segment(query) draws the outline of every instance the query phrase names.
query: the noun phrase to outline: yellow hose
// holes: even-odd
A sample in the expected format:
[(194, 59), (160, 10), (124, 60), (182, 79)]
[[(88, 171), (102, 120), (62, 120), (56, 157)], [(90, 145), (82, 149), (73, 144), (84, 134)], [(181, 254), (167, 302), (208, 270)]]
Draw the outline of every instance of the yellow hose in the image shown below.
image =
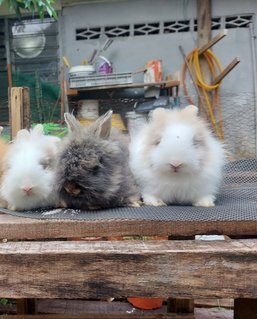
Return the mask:
[[(221, 82), (214, 85), (208, 84), (204, 82), (200, 66), (199, 55), (199, 49), (197, 48), (190, 52), (186, 58), (188, 66), (192, 74), (194, 74), (195, 80), (200, 92), (204, 99), (205, 103), (201, 106), (207, 115), (207, 119), (211, 122), (214, 130), (218, 137), (222, 140), (224, 140), (224, 137), (222, 119), (220, 101), (220, 90)], [(217, 76), (217, 69), (220, 74), (222, 72), (222, 68), (220, 63), (216, 56), (209, 49), (203, 53), (203, 56), (207, 62), (211, 72), (214, 78), (218, 77)], [(195, 104), (189, 96), (186, 84), (186, 78), (187, 66), (185, 62), (182, 71), (182, 79), (183, 89), (184, 93), (188, 100), (190, 104)], [(214, 93), (213, 97), (211, 100), (208, 93), (213, 91)]]

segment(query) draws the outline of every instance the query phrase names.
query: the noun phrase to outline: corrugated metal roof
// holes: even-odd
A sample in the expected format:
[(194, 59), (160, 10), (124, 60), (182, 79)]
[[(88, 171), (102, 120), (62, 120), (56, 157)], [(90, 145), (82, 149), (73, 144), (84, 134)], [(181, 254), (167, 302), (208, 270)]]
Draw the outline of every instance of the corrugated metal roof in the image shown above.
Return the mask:
[(127, 1), (125, 0), (61, 0), (61, 6), (64, 7), (74, 6), (78, 5), (87, 4), (95, 3), (112, 2), (116, 2)]

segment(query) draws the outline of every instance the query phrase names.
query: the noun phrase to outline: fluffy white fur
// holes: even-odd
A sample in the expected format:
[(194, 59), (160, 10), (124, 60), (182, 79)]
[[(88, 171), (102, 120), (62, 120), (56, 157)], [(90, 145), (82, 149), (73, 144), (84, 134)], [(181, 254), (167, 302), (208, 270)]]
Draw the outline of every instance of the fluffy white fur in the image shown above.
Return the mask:
[[(202, 206), (207, 207), (214, 206), (216, 196), (222, 177), (222, 170), (225, 160), (225, 156), (222, 143), (214, 137), (212, 135), (205, 122), (197, 116), (198, 109), (194, 106), (189, 106), (184, 109), (167, 110), (159, 108), (153, 112), (151, 121), (144, 126), (131, 142), (130, 149), (130, 163), (131, 169), (141, 190), (144, 203), (150, 205), (156, 206), (175, 203), (182, 204), (191, 204), (195, 206)], [(176, 172), (173, 166), (177, 167)]]
[[(8, 208), (14, 210), (23, 210), (56, 205), (58, 198), (57, 193), (53, 191), (54, 173), (55, 160), (59, 146), (60, 139), (56, 137), (48, 136), (43, 135), (43, 129), (42, 125), (38, 125), (31, 131), (23, 130), (19, 131), (16, 138), (10, 147), (6, 163), (6, 168), (1, 187), (1, 195), (8, 203)], [(32, 189), (29, 195), (24, 190), (27, 187)]]

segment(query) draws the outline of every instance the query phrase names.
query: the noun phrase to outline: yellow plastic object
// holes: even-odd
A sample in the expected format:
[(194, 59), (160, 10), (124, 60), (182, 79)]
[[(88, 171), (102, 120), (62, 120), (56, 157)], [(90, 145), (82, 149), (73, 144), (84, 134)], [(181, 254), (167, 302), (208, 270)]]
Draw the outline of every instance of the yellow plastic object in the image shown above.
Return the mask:
[(85, 57), (82, 61), (82, 65), (87, 65), (88, 64), (86, 59)]
[(112, 127), (114, 127), (120, 129), (122, 131), (126, 131), (126, 128), (121, 118), (120, 114), (116, 113), (115, 112), (112, 116)]
[(71, 66), (68, 60), (64, 55), (63, 57), (63, 61), (66, 67), (69, 69), (71, 68)]
[[(205, 110), (208, 118), (212, 124), (213, 128), (217, 135), (221, 140), (224, 140), (223, 126), (221, 113), (220, 96), (220, 90), (221, 82), (217, 84), (213, 85), (208, 84), (204, 82), (200, 67), (199, 56), (199, 50), (200, 49), (196, 48), (189, 53), (186, 58), (190, 69), (193, 74), (195, 74), (196, 84), (204, 98), (207, 110)], [(221, 65), (219, 61), (212, 51), (208, 50), (203, 54), (203, 56), (207, 62), (213, 76), (215, 79), (217, 76), (217, 71), (221, 73), (222, 69)], [(189, 96), (186, 84), (186, 73), (187, 67), (185, 62), (182, 71), (182, 80), (184, 93), (188, 100), (190, 104), (195, 104)], [(208, 92), (213, 91), (214, 93), (213, 99), (209, 99)]]

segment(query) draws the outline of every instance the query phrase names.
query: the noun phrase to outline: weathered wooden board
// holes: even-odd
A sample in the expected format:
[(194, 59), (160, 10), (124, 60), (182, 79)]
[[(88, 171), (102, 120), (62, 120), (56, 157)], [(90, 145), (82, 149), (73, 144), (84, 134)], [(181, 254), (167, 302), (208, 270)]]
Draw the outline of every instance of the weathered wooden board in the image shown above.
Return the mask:
[(0, 244), (0, 296), (10, 298), (101, 298), (114, 297), (118, 298), (130, 296), (156, 297), (205, 298), (257, 298), (257, 239), (249, 240), (203, 241), (162, 241), (70, 242), (10, 242)]
[(47, 219), (43, 220), (27, 218), (23, 218), (4, 214), (0, 214), (0, 238), (9, 240), (16, 239), (31, 239), (54, 238), (58, 238), (96, 236), (135, 236), (133, 235), (146, 236), (189, 236), (205, 234), (215, 234), (241, 236), (257, 236), (257, 221), (246, 220), (242, 221), (194, 221), (190, 222), (186, 221), (155, 221), (117, 220), (90, 221), (70, 220), (53, 220)]
[(43, 315), (45, 314), (37, 315), (8, 315), (8, 319), (194, 319), (195, 317), (189, 314), (164, 314), (134, 313), (129, 314), (123, 313), (109, 313), (111, 314), (104, 313), (100, 314), (96, 313), (90, 314), (74, 315), (64, 314), (58, 315), (60, 314), (51, 314)]

